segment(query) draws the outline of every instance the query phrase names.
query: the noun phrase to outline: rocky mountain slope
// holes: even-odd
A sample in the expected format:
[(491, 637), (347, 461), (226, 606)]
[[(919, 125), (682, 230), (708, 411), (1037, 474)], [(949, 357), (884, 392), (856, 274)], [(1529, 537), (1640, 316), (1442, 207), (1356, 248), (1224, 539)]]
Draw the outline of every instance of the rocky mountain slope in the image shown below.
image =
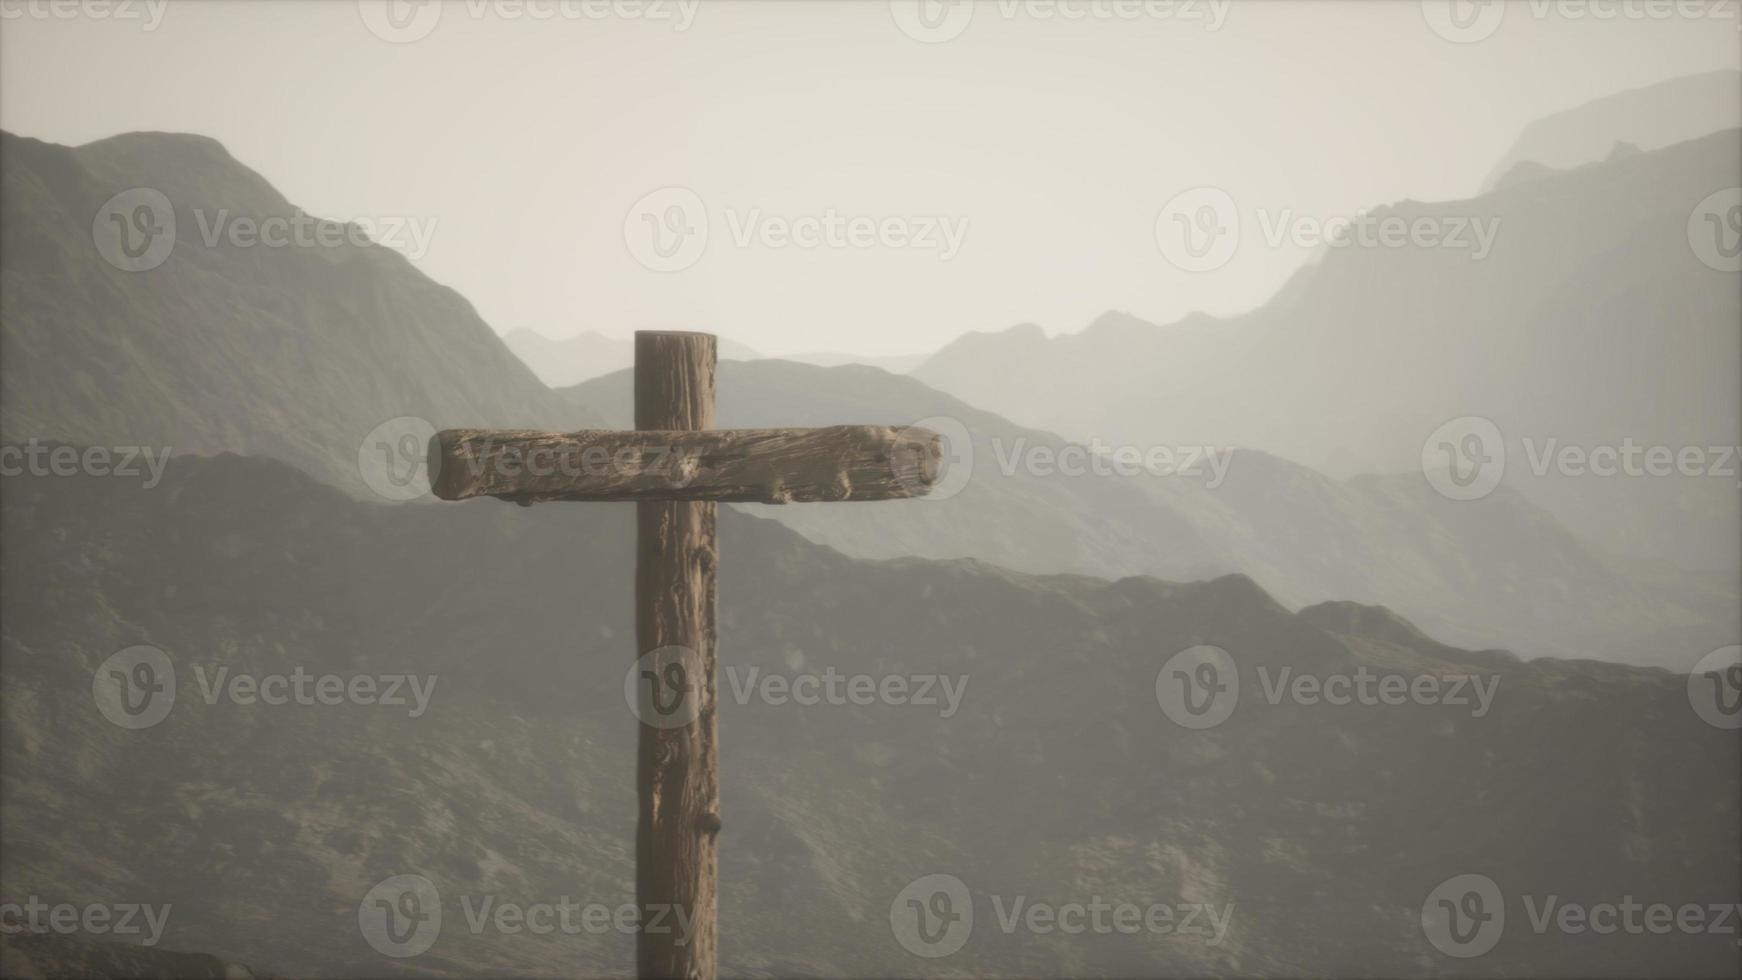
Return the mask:
[(509, 352), (461, 295), (430, 280), (392, 249), (372, 244), (354, 227), (306, 216), (212, 139), (178, 134), (132, 133), (74, 148), (0, 134), (0, 426), (7, 440), (58, 439), (103, 446), (143, 446), (198, 453), (233, 450), (282, 458), (353, 492), (368, 493), (359, 474), (358, 452), (375, 426), (399, 416), (419, 416), (438, 426), (474, 424), (559, 426), (582, 423)]
[[(1340, 603), (1291, 613), (1242, 576), (1194, 584), (1018, 575), (974, 562), (855, 561), (765, 521), (722, 514), (723, 973), (736, 976), (1341, 975), (1734, 975), (1735, 935), (1536, 932), (1525, 903), (1736, 903), (1739, 742), (1692, 710), (1686, 677), (1662, 671), (1461, 651), (1435, 643), (1386, 611)], [(512, 929), (479, 908), (565, 902), (611, 908), (631, 900), (633, 721), (622, 697), (631, 641), (632, 516), (626, 506), (466, 504), (414, 507), (358, 502), (269, 460), (178, 458), (155, 490), (99, 477), (8, 476), (0, 490), (0, 674), (0, 870), (10, 892), (63, 902), (150, 902), (172, 907), (162, 944), (294, 976), (588, 975), (629, 969), (631, 937), (611, 931)], [(734, 694), (751, 668), (774, 674), (944, 675), (963, 684), (957, 709), (891, 700), (806, 704)], [(230, 685), (205, 694), (219, 668), (246, 675), (415, 676), (434, 683), (425, 711), (379, 703), (267, 703)], [(1507, 900), (1503, 933), (1479, 959), (1446, 959), (1420, 924), (1438, 884), (1463, 874), (1491, 875)], [(175, 699), (159, 723), (132, 731), (109, 722), (93, 700), (93, 677), (113, 653), (141, 642), (160, 648), (173, 666)], [(362, 935), (358, 912), (374, 884), (401, 873), (425, 876), (439, 894), (442, 924), (425, 951), (384, 957)], [(1225, 721), (1188, 730), (1160, 707), (1174, 654), (1203, 643), (1227, 650), (1241, 685)], [(934, 959), (913, 955), (898, 928), (910, 882), (940, 873), (960, 878), (976, 915), (959, 948)], [(1266, 693), (1287, 671), (1316, 677), (1475, 678), (1492, 696), (1340, 704)], [(1211, 910), (1224, 927), (1067, 932), (1024, 916), (1004, 927), (1015, 899), (1047, 908), (1096, 905)]]

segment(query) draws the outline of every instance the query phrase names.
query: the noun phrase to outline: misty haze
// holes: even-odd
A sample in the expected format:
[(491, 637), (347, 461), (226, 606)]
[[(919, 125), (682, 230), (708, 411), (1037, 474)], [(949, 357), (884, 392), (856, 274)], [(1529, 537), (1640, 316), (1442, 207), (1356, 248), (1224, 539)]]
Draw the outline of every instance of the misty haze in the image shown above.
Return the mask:
[(1742, 14), (1733, 0), (1287, 2), (1207, 0), (0, 0), (0, 974), (9, 977), (1742, 977)]

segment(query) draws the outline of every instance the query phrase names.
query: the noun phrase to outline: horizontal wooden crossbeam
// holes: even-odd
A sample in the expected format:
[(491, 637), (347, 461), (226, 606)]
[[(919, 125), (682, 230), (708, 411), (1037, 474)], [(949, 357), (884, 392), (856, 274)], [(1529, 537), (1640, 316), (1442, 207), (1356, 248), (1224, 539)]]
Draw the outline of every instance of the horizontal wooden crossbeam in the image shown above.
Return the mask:
[(544, 501), (704, 501), (772, 503), (903, 499), (926, 494), (938, 478), (942, 449), (939, 435), (917, 427), (837, 426), (809, 428), (546, 432), (515, 430), (454, 429), (438, 432), (430, 442), (429, 464), (434, 495), (447, 500), (489, 496), (525, 503)]

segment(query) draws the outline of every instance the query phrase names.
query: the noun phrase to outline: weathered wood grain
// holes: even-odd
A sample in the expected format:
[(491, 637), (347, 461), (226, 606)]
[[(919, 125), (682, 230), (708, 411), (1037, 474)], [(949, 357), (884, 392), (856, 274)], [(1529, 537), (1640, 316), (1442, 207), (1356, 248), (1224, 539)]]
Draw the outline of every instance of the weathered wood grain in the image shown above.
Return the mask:
[[(693, 720), (678, 728), (659, 728), (644, 721), (639, 727), (638, 765), (639, 811), (636, 842), (637, 900), (643, 923), (636, 946), (639, 977), (715, 979), (717, 968), (717, 835), (720, 829), (716, 699), (716, 507), (713, 501), (644, 500), (638, 504), (637, 645), (641, 655), (672, 646), (688, 649), (696, 675), (683, 696), (697, 698)], [(661, 431), (706, 429), (714, 423), (716, 342), (710, 334), (638, 332), (635, 339), (635, 420), (638, 429)], [(664, 923), (665, 932), (648, 928), (654, 922)]]
[[(447, 500), (494, 496), (523, 503), (553, 500), (638, 501), (637, 660), (656, 653), (658, 669), (632, 673), (630, 684), (660, 681), (659, 724), (642, 713), (638, 745), (637, 900), (642, 922), (636, 945), (639, 977), (715, 979), (717, 970), (717, 836), (721, 829), (717, 751), (716, 509), (718, 501), (771, 503), (896, 499), (924, 495), (936, 483), (941, 465), (942, 437), (918, 427), (840, 426), (826, 428), (714, 430), (716, 340), (711, 334), (639, 331), (635, 343), (635, 431), (538, 432), (463, 429), (438, 432), (428, 448), (434, 494)], [(693, 703), (669, 703), (676, 691)]]
[(924, 495), (937, 481), (942, 449), (939, 435), (917, 427), (837, 426), (811, 429), (775, 429), (540, 432), (536, 431), (459, 429), (437, 432), (430, 446), (434, 493), (450, 501), (488, 495), (516, 501), (700, 500), (771, 503), (898, 499)]

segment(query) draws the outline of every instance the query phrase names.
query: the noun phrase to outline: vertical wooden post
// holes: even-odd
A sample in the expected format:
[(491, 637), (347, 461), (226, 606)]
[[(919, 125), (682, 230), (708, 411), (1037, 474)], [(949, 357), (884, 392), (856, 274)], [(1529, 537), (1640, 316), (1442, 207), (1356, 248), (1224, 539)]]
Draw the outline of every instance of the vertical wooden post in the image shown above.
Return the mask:
[[(638, 503), (637, 636), (640, 655), (668, 647), (683, 647), (694, 672), (684, 696), (696, 698), (693, 720), (680, 727), (656, 727), (643, 718), (639, 726), (638, 769), (639, 814), (636, 843), (637, 901), (643, 920), (637, 943), (638, 974), (643, 978), (715, 978), (717, 950), (717, 834), (719, 830), (716, 698), (716, 503), (707, 502), (650, 501)], [(709, 334), (642, 331), (635, 336), (635, 425), (642, 430), (708, 429), (714, 425), (716, 338)]]

